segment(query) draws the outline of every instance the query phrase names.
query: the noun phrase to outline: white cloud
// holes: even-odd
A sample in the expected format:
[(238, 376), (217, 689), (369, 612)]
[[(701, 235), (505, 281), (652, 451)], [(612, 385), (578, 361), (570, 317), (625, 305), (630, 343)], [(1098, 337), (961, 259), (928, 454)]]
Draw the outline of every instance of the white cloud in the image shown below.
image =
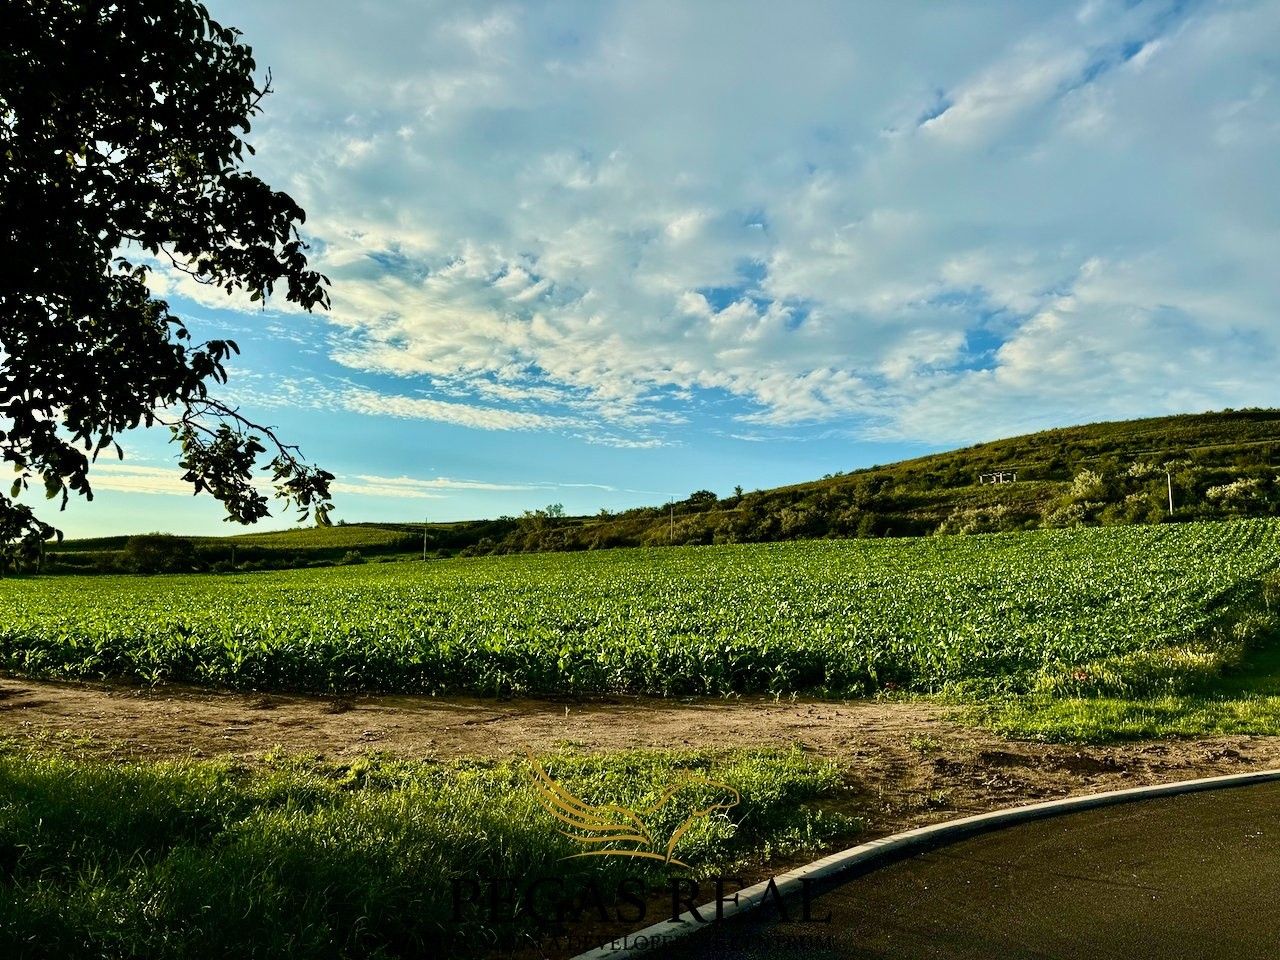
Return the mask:
[(334, 494), (352, 494), (397, 499), (441, 499), (446, 497), (448, 491), (520, 491), (536, 489), (535, 485), (521, 484), (505, 484), (440, 477), (425, 480), (403, 476), (397, 477), (384, 477), (373, 475), (359, 475), (335, 481), (331, 486)]
[(922, 122), (919, 127), (923, 133), (950, 141), (971, 144), (984, 135), (989, 135), (1003, 123), (1012, 122), (1024, 111), (1043, 106), (1061, 87), (1080, 74), (1088, 60), (1087, 51), (1079, 47), (1061, 50), (1035, 45), (1019, 51), (1009, 61), (996, 65), (960, 87), (952, 104), (939, 114)]
[(548, 429), (574, 425), (570, 419), (499, 408), (488, 408), (423, 398), (379, 394), (370, 390), (352, 389), (339, 398), (345, 409), (360, 413), (387, 415), (408, 419), (432, 420), (486, 430), (515, 430)]
[(181, 480), (181, 472), (171, 467), (149, 467), (101, 459), (93, 467), (90, 478), (92, 487), (96, 490), (108, 490), (117, 492), (193, 496), (193, 487)]
[(344, 167), (355, 165), (372, 152), (376, 144), (376, 138), (370, 138), (364, 139), (356, 137), (344, 139), (337, 150), (336, 161), (337, 166)]
[[(1280, 2), (1263, 0), (1204, 7), (1092, 0), (1074, 9), (1032, 4), (944, 5), (925, 17), (905, 6), (859, 17), (853, 7), (754, 5), (730, 18), (711, 6), (594, 4), (566, 12), (547, 5), (452, 5), (433, 17), (411, 3), (368, 10), (331, 0), (302, 22), (282, 11), (223, 0), (214, 12), (243, 27), (276, 72), (278, 90), (260, 124), (257, 169), (296, 193), (322, 246), (317, 265), (334, 277), (333, 358), (354, 372), (400, 377), (404, 390), (350, 385), (327, 399), (362, 413), (437, 420), (487, 430), (559, 430), (605, 443), (652, 446), (696, 413), (768, 426), (817, 423), (870, 435), (961, 440), (1035, 423), (1280, 400), (1267, 368), (1280, 348), (1280, 293), (1271, 277), (1280, 249), (1280, 200), (1271, 185), (1280, 151), (1280, 89), (1272, 56), (1280, 35)], [(732, 403), (697, 411), (703, 392)]]
[[(331, 484), (332, 493), (346, 495), (350, 494), (393, 499), (441, 499), (458, 492), (504, 492), (527, 491), (554, 487), (558, 485), (543, 483), (501, 483), (444, 477), (423, 479), (404, 476), (392, 477), (361, 474), (340, 477)], [(93, 468), (91, 479), (94, 490), (160, 495), (193, 496), (193, 487), (182, 479), (181, 471), (174, 467), (147, 466), (115, 461), (99, 461)], [(255, 485), (265, 491), (271, 488), (267, 477), (255, 479)], [(609, 488), (594, 484), (571, 484), (577, 486)]]

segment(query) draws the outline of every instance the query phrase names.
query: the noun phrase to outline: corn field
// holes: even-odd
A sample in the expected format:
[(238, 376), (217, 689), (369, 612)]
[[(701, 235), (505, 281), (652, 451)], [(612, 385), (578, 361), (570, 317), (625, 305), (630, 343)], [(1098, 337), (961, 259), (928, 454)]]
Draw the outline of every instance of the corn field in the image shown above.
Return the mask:
[(0, 582), (0, 667), (30, 675), (186, 682), (242, 689), (498, 694), (624, 692), (682, 695), (776, 694), (859, 695), (879, 690), (934, 691), (975, 683), (1025, 689), (1039, 675), (1127, 655), (1202, 642), (1280, 563), (1280, 520), (1243, 520), (1197, 524), (1088, 528), (963, 537), (838, 541), (526, 555), (231, 575), (52, 577)]

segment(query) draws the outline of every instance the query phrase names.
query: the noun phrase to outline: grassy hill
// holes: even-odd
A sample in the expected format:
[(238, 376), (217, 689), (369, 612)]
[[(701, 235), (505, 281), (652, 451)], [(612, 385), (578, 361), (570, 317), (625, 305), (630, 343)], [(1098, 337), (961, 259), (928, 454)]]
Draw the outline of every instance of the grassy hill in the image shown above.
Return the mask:
[[(423, 554), (423, 524), (345, 523), (329, 527), (306, 527), (274, 532), (254, 532), (218, 537), (168, 537), (163, 535), (121, 536), (73, 539), (47, 545), (46, 569), (50, 572), (116, 572), (130, 569), (129, 542), (150, 541), (155, 550), (166, 552), (180, 544), (185, 550), (171, 568), (177, 570), (199, 569), (220, 572), (236, 569), (271, 569), (357, 563), (369, 560), (386, 560), (419, 557)], [(428, 555), (433, 558), (460, 552), (486, 537), (504, 537), (517, 527), (516, 519), (504, 519), (431, 524), (428, 529)]]
[[(612, 547), (753, 542), (831, 537), (872, 537), (985, 532), (1060, 526), (1099, 525), (1274, 515), (1280, 511), (1280, 410), (1253, 409), (1083, 425), (1014, 437), (892, 464), (837, 473), (806, 483), (724, 497), (702, 490), (675, 504), (578, 517), (555, 516), (553, 511), (533, 511), (522, 516), (427, 525), (428, 556), (592, 549)], [(320, 565), (423, 554), (423, 524), (355, 523), (332, 527), (190, 539), (198, 567), (214, 569)], [(51, 548), (51, 570), (118, 569), (129, 537), (71, 540)], [(1016, 483), (981, 483), (980, 476), (999, 471), (1016, 473)], [(1167, 508), (1171, 485), (1175, 506), (1172, 516)]]
[[(1010, 438), (892, 464), (833, 474), (811, 482), (719, 498), (702, 492), (676, 504), (587, 518), (523, 517), (513, 535), (493, 550), (588, 549), (608, 546), (748, 542), (831, 537), (866, 537), (987, 532), (1033, 528), (1274, 515), (1280, 507), (1280, 410), (1245, 410), (1084, 425)], [(1016, 483), (981, 483), (982, 475), (1000, 471), (1017, 473)], [(1167, 500), (1171, 484), (1176, 508), (1170, 517)]]

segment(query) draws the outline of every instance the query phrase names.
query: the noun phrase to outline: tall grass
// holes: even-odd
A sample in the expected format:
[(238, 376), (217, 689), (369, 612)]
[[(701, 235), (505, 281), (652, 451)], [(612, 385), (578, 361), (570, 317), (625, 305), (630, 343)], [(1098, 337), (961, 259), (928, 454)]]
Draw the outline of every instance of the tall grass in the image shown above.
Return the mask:
[[(561, 860), (583, 848), (563, 835), (535, 796), (525, 761), (407, 761), (371, 758), (340, 766), (300, 757), (275, 757), (252, 769), (225, 760), (158, 763), (109, 762), (13, 744), (0, 748), (0, 957), (407, 957), (475, 955), (515, 946), (542, 932), (516, 894), (514, 919), (495, 921), (482, 911), (453, 912), (454, 879), (558, 877), (611, 888), (623, 874), (656, 881), (665, 868), (642, 861), (598, 857)], [(601, 756), (558, 755), (542, 758), (549, 773), (588, 802), (646, 803), (683, 771), (699, 770), (740, 791), (742, 802), (729, 816), (709, 819), (685, 835), (678, 852), (698, 875), (770, 854), (814, 847), (855, 832), (855, 822), (809, 808), (809, 802), (840, 789), (836, 768), (793, 751), (721, 754), (636, 752)]]

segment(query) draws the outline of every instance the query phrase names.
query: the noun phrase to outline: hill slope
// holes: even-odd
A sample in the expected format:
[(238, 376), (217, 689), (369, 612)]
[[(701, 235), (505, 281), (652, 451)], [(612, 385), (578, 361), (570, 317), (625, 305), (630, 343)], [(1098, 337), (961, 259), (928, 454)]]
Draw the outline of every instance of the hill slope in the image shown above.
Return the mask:
[[(1044, 431), (896, 463), (834, 474), (815, 481), (720, 499), (699, 493), (678, 504), (591, 518), (525, 517), (500, 549), (576, 549), (608, 546), (767, 541), (835, 536), (852, 537), (983, 532), (1041, 527), (1167, 521), (1170, 485), (1174, 491), (1174, 520), (1274, 515), (1280, 505), (1280, 410), (1247, 410), (1102, 423)], [(1017, 474), (1016, 483), (982, 483), (982, 475), (1002, 471)]]

